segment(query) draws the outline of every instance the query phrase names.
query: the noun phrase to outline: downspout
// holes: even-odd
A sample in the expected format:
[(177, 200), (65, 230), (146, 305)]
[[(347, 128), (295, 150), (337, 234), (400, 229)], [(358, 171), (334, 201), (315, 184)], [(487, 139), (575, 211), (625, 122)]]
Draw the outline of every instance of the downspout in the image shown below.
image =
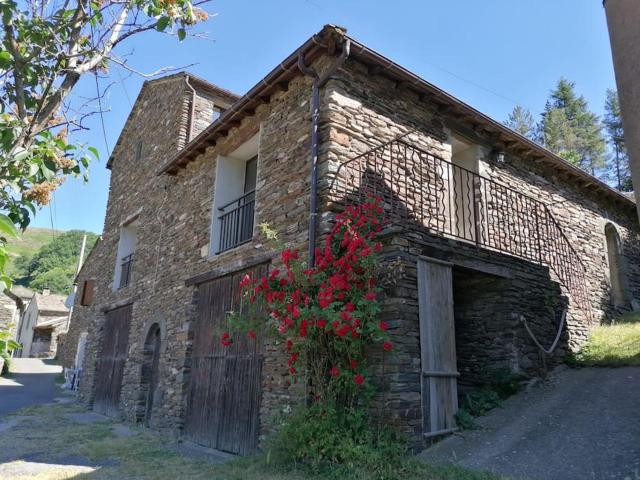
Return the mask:
[(309, 267), (315, 267), (316, 224), (317, 210), (318, 157), (319, 155), (319, 144), (318, 140), (319, 128), (320, 106), (320, 89), (336, 72), (344, 63), (348, 57), (350, 52), (350, 39), (346, 38), (343, 47), (342, 52), (334, 64), (320, 77), (316, 71), (305, 64), (304, 57), (301, 51), (298, 56), (298, 67), (302, 73), (313, 78), (311, 112), (311, 168), (310, 202), (309, 213), (309, 225), (308, 229), (309, 245), (308, 251), (309, 261)]
[(196, 91), (194, 87), (190, 84), (189, 79), (189, 75), (185, 75), (185, 82), (187, 86), (191, 91), (192, 95), (192, 99), (190, 108), (189, 121), (189, 126), (187, 132), (187, 136), (185, 140), (184, 147), (191, 141), (193, 132), (194, 118), (195, 113), (196, 97)]

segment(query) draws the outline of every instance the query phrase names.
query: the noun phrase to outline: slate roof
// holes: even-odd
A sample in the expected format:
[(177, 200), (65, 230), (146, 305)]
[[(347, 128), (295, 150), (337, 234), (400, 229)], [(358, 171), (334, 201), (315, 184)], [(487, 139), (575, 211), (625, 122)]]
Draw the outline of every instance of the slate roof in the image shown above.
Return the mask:
[(67, 313), (68, 309), (65, 305), (66, 295), (36, 293), (33, 298), (40, 312), (46, 312)]

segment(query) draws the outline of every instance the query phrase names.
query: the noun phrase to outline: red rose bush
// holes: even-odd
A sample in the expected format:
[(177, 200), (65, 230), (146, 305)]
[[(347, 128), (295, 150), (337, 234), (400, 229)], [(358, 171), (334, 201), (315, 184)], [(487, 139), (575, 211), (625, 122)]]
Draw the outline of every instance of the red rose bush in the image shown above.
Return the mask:
[(351, 405), (368, 386), (366, 352), (376, 345), (388, 352), (394, 348), (387, 334), (388, 325), (376, 318), (380, 310), (378, 298), (380, 290), (376, 284), (375, 272), (378, 253), (382, 247), (376, 238), (382, 227), (383, 210), (380, 199), (372, 198), (363, 204), (347, 206), (337, 217), (321, 248), (316, 248), (316, 266), (308, 267), (297, 250), (285, 249), (281, 252), (282, 268), (274, 268), (266, 275), (256, 279), (247, 274), (240, 282), (246, 303), (241, 313), (232, 313), (230, 319), (231, 331), (223, 333), (220, 340), (224, 346), (232, 345), (234, 335), (248, 335), (252, 340), (265, 333), (280, 340), (286, 354), (288, 371), (294, 376), (303, 375), (309, 380), (313, 399), (336, 405)]

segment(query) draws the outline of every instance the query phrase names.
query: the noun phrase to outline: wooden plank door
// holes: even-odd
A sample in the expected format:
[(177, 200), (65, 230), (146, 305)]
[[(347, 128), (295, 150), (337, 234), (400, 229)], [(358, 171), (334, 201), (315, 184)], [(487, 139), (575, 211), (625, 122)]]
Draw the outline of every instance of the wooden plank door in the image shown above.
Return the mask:
[(418, 259), (418, 279), (420, 332), (421, 351), (423, 431), (426, 438), (450, 433), (456, 429), (455, 415), (458, 409), (457, 388), (456, 354), (454, 322), (452, 265), (438, 260)]
[(96, 412), (115, 417), (119, 416), (119, 404), (123, 373), (128, 351), (128, 340), (131, 321), (132, 305), (128, 305), (107, 312), (105, 321), (101, 352), (97, 364), (95, 384), (96, 392), (93, 407)]
[[(195, 321), (190, 383), (187, 398), (187, 410), (184, 431), (186, 437), (195, 442), (216, 449), (242, 455), (250, 453), (257, 448), (259, 429), (259, 412), (261, 397), (263, 353), (262, 343), (242, 336), (235, 338), (232, 347), (223, 347), (220, 342), (220, 333), (224, 328), (228, 312), (241, 307), (241, 291), (239, 283), (247, 271), (243, 271), (199, 285), (197, 316)], [(253, 269), (254, 275), (259, 276), (267, 273), (267, 265)]]

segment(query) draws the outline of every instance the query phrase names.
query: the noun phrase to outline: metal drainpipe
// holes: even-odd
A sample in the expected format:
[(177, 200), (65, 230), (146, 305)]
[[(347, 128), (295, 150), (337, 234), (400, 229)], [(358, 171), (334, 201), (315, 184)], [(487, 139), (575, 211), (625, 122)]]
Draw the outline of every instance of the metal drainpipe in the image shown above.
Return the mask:
[(317, 212), (317, 192), (319, 144), (318, 140), (319, 128), (320, 106), (320, 89), (329, 79), (344, 63), (348, 57), (350, 52), (350, 39), (345, 39), (342, 52), (334, 64), (320, 77), (316, 71), (306, 65), (302, 52), (298, 56), (298, 67), (303, 74), (313, 77), (311, 112), (311, 119), (312, 123), (311, 130), (311, 185), (309, 215), (309, 225), (308, 229), (309, 243), (308, 255), (309, 257), (309, 267), (315, 267), (316, 222)]
[(185, 140), (185, 146), (190, 142), (192, 137), (195, 111), (196, 97), (196, 91), (194, 87), (190, 84), (189, 79), (189, 75), (185, 75), (185, 82), (187, 86), (192, 92), (192, 99), (190, 108), (189, 127), (187, 133), (187, 137)]

